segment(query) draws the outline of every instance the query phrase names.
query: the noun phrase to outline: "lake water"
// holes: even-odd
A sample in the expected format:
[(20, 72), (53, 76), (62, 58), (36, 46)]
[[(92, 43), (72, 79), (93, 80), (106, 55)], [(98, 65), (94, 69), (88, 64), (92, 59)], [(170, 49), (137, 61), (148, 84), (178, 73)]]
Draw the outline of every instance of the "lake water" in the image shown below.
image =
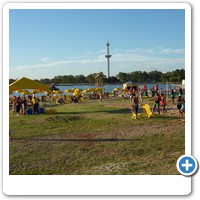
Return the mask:
[[(70, 86), (55, 86), (58, 88), (62, 91), (67, 90), (65, 89), (79, 88), (83, 90), (90, 88), (95, 88), (95, 86), (93, 85), (74, 85)], [(110, 93), (112, 92), (114, 88), (118, 88), (123, 89), (123, 84), (111, 84), (107, 85), (104, 85), (103, 87), (104, 91)], [(159, 90), (161, 86), (162, 90), (168, 90), (174, 89), (176, 85), (172, 84), (168, 84), (168, 89), (167, 88), (167, 84), (165, 84), (161, 83), (163, 84), (158, 84), (157, 83)], [(147, 83), (149, 84), (137, 84), (139, 88), (142, 88), (143, 85), (146, 85), (147, 87), (147, 89), (153, 89), (153, 88), (155, 84)]]
[[(90, 88), (95, 88), (95, 85), (89, 85), (85, 84), (87, 85), (73, 85), (67, 86), (61, 85), (55, 86), (58, 88), (63, 92), (67, 89), (78, 88), (82, 89), (83, 90)], [(103, 88), (106, 93), (110, 93), (112, 92), (114, 88), (118, 88), (123, 89), (123, 84), (106, 84), (108, 85), (104, 85)], [(158, 85), (158, 89), (160, 90), (160, 86), (164, 91), (166, 90), (170, 91), (170, 90), (175, 88), (176, 85), (174, 84), (168, 84), (168, 90), (167, 88), (167, 84), (161, 83), (160, 84), (156, 84)], [(153, 83), (143, 84), (145, 83), (141, 84), (143, 83), (139, 84), (135, 84), (140, 88), (142, 88), (143, 85), (146, 85), (147, 87), (147, 89), (153, 89), (153, 88), (155, 84)], [(19, 93), (13, 92), (13, 95), (18, 96), (23, 96)], [(36, 96), (38, 96), (47, 95), (44, 93), (39, 93), (41, 94), (36, 94)]]

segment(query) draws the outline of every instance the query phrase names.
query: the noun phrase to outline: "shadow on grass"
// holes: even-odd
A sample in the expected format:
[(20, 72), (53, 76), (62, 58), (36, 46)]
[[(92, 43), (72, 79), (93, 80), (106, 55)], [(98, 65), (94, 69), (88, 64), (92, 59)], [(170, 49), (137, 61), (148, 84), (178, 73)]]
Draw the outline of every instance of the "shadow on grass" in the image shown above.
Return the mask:
[(118, 109), (114, 110), (107, 110), (101, 111), (99, 112), (103, 112), (113, 114), (130, 114), (130, 112), (131, 114), (130, 109)]
[(114, 110), (115, 109), (111, 110), (104, 110), (88, 111), (81, 111), (73, 112), (75, 111), (70, 111), (62, 112), (64, 111), (59, 112), (59, 111), (55, 113), (45, 113), (46, 115), (50, 115), (65, 114), (73, 115), (76, 114), (86, 114), (99, 113), (103, 113), (118, 114), (128, 114), (132, 113), (130, 111), (130, 109), (118, 109)]
[(119, 139), (115, 138), (110, 138), (106, 139), (102, 138), (90, 139), (63, 139), (65, 138), (59, 139), (55, 139), (39, 138), (12, 138), (12, 141), (38, 141), (42, 142), (40, 141), (49, 142), (118, 142), (135, 141), (141, 141), (141, 139), (131, 139), (117, 138)]
[[(101, 114), (101, 113), (106, 115), (107, 114), (117, 114), (115, 115), (122, 114), (126, 114), (128, 118), (132, 116), (130, 109), (114, 109), (112, 110), (105, 110), (87, 111), (78, 111), (76, 112), (72, 111), (64, 112), (50, 113), (44, 115), (55, 116), (64, 115), (68, 116), (79, 115), (80, 117), (84, 115), (85, 114)], [(166, 115), (160, 114), (159, 116), (157, 112), (156, 112), (149, 118), (144, 114), (141, 108), (139, 108), (138, 113), (140, 121), (141, 119), (144, 120), (170, 120), (168, 119), (175, 120), (181, 120), (180, 117), (172, 115)], [(77, 118), (73, 117), (75, 118), (73, 119), (79, 119)]]

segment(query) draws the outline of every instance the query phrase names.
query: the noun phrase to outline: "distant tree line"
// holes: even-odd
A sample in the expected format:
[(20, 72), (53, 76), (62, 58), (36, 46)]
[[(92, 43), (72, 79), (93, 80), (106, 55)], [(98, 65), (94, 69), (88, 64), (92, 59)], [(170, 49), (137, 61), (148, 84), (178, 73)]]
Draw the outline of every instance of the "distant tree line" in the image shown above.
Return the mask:
[(124, 82), (130, 80), (134, 81), (133, 82), (141, 83), (145, 83), (162, 82), (167, 82), (165, 81), (174, 82), (181, 82), (184, 78), (185, 80), (185, 71), (184, 69), (178, 70), (180, 69), (176, 69), (175, 71), (164, 73), (161, 72), (156, 70), (148, 72), (144, 71), (136, 71), (128, 73), (120, 72), (118, 73), (117, 78), (121, 81), (119, 82)]
[[(153, 71), (148, 72), (144, 71), (136, 71), (128, 73), (123, 72), (119, 72), (116, 76), (110, 76), (108, 79), (104, 74), (104, 83), (123, 83), (131, 80), (132, 81), (138, 83), (144, 83), (165, 82), (167, 81), (172, 82), (181, 82), (184, 78), (185, 80), (185, 70), (183, 69), (177, 69), (171, 72), (163, 73), (160, 71), (155, 70)], [(93, 73), (86, 76), (82, 74), (73, 76), (74, 75), (58, 75), (51, 79), (47, 78), (36, 80), (45, 84), (49, 84), (53, 83), (60, 84), (75, 84), (79, 83), (82, 84), (86, 83), (93, 84), (95, 83), (95, 77), (98, 73)], [(9, 79), (10, 84), (16, 80), (13, 79)]]

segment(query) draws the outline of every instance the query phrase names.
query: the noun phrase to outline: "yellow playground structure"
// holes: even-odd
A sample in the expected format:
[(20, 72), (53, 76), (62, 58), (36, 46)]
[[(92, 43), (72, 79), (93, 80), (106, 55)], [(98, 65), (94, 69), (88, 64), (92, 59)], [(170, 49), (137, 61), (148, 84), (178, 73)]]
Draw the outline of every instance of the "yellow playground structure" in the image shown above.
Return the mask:
[(143, 111), (145, 115), (149, 118), (153, 115), (151, 110), (149, 104), (144, 104), (146, 105), (142, 106)]

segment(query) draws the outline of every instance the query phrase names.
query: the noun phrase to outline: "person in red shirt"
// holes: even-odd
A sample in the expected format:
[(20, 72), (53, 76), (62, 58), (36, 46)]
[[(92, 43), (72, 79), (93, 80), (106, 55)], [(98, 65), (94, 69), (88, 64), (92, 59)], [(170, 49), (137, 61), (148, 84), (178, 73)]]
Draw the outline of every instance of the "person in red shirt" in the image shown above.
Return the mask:
[(165, 114), (167, 112), (166, 107), (166, 98), (162, 92), (161, 94), (161, 98), (160, 105), (162, 109), (163, 114)]

